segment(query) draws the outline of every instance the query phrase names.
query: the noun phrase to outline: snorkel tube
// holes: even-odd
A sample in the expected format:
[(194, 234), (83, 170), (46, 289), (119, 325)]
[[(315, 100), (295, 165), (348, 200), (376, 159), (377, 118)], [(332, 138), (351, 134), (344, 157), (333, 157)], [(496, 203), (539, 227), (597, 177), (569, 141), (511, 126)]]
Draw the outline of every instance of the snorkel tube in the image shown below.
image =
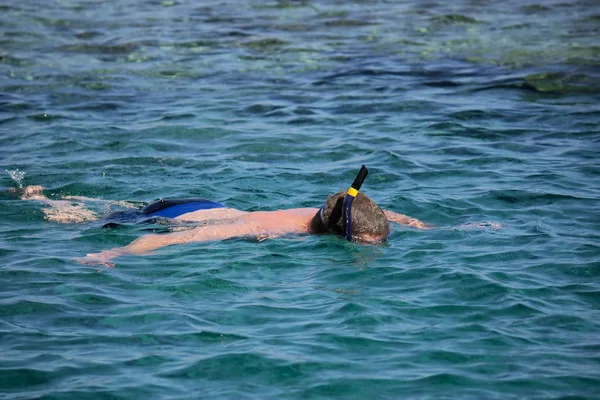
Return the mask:
[(358, 193), (362, 184), (366, 178), (368, 174), (368, 170), (363, 164), (361, 168), (355, 179), (351, 186), (348, 190), (343, 202), (343, 225), (346, 239), (351, 242), (353, 237), (352, 232), (352, 217), (351, 212), (352, 208), (352, 204)]

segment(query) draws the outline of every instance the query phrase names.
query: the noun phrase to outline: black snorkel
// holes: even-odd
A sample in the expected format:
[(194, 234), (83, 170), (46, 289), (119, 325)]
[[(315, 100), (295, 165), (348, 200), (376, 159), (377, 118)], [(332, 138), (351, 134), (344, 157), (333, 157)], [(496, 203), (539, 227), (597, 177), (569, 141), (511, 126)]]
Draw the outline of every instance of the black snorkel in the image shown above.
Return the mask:
[(355, 179), (351, 186), (348, 190), (343, 202), (343, 224), (345, 236), (348, 241), (352, 241), (353, 236), (352, 233), (352, 217), (351, 212), (352, 208), (352, 204), (359, 191), (362, 184), (366, 178), (368, 174), (368, 170), (363, 164), (361, 168)]

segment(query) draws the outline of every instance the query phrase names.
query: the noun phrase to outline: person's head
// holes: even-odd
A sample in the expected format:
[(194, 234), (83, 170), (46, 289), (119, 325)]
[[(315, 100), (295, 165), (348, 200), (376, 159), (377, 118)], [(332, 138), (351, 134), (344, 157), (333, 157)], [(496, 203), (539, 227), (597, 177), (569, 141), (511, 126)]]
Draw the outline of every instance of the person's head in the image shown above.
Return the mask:
[[(389, 223), (383, 211), (367, 196), (360, 191), (352, 203), (352, 235), (354, 240), (366, 242), (376, 242), (384, 240), (389, 235)], [(343, 220), (343, 202), (347, 192), (343, 191), (338, 193), (328, 196), (324, 205), (312, 219), (310, 228), (313, 233), (333, 233), (345, 236)]]

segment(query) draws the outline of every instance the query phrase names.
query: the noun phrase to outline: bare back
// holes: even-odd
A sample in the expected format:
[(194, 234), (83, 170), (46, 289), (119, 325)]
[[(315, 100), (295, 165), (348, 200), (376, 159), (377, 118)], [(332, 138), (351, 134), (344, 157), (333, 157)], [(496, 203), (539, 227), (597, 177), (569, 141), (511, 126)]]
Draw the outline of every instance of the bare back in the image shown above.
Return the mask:
[(199, 210), (183, 214), (175, 218), (176, 220), (184, 222), (199, 222), (211, 220), (229, 220), (236, 219), (249, 213), (231, 208), (217, 208), (211, 209)]
[(259, 234), (280, 235), (290, 233), (305, 233), (309, 232), (309, 226), (312, 218), (318, 210), (314, 208), (296, 208), (296, 209), (269, 211), (262, 211), (252, 212), (240, 217), (237, 223), (248, 224)]

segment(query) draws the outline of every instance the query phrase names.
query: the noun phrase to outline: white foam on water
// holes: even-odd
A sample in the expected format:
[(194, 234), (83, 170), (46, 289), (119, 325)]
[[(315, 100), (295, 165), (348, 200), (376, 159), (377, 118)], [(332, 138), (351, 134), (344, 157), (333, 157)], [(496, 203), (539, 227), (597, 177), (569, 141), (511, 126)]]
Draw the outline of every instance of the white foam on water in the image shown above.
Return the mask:
[(13, 170), (4, 170), (18, 186), (19, 188), (23, 188), (23, 186), (22, 182), (26, 173), (23, 171), (19, 171), (18, 167), (17, 169)]

